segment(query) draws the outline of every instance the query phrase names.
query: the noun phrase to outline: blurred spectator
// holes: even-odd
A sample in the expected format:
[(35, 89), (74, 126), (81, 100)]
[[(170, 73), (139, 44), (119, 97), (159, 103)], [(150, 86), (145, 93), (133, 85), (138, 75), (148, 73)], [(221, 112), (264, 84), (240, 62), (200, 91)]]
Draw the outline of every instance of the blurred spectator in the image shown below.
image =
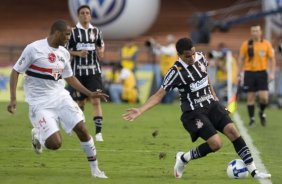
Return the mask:
[(7, 85), (6, 85), (8, 81), (8, 77), (4, 75), (0, 74), (0, 90), (5, 90)]
[(210, 81), (213, 87), (214, 85), (215, 87), (216, 81), (216, 77), (217, 65), (216, 67), (217, 58), (214, 57), (212, 53), (212, 51), (207, 54), (207, 58), (209, 63), (208, 68), (208, 73), (210, 77)]
[(121, 66), (123, 65), (119, 64), (116, 64), (113, 69), (113, 75), (112, 82), (109, 87), (109, 91), (110, 97), (112, 102), (117, 103), (127, 102), (130, 103), (136, 103), (138, 100), (138, 94), (136, 86), (136, 80), (135, 76), (133, 72), (127, 68)]
[[(162, 80), (164, 79), (165, 75), (172, 66), (173, 66), (177, 59), (177, 52), (175, 46), (175, 37), (172, 35), (170, 34), (166, 36), (166, 41), (165, 45), (161, 45), (157, 43), (155, 43), (154, 50), (155, 54), (159, 57), (159, 61), (161, 73)], [(171, 103), (173, 102), (175, 98), (175, 94), (174, 91), (169, 91), (162, 100), (162, 103)]]
[[(226, 47), (224, 43), (220, 43), (217, 50), (210, 53), (211, 57), (216, 60), (216, 79), (215, 90), (218, 97), (223, 103), (227, 103), (227, 65), (226, 67), (227, 61), (227, 57), (226, 57), (228, 49)], [(232, 56), (232, 81), (233, 87), (235, 87), (237, 83), (237, 79), (238, 67), (236, 59)]]
[(134, 72), (135, 73), (137, 66), (137, 61), (139, 50), (138, 46), (137, 46), (133, 40), (130, 40), (122, 47), (121, 52), (121, 64), (123, 67), (128, 69)]

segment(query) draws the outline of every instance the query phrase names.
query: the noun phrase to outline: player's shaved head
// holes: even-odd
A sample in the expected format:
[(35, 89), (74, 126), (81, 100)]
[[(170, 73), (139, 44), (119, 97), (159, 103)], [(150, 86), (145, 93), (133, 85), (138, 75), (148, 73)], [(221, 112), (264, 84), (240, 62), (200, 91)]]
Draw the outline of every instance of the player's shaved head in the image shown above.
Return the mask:
[(66, 30), (68, 26), (68, 23), (64, 20), (58, 20), (54, 22), (51, 27), (51, 31), (50, 34), (53, 34), (57, 31), (62, 32)]

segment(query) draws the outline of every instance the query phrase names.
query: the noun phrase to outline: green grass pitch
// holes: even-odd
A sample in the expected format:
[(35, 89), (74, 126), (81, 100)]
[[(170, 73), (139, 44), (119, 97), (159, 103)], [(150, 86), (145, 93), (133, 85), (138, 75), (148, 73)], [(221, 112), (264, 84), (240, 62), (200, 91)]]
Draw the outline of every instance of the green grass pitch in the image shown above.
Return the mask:
[[(62, 130), (63, 140), (63, 144), (60, 150), (56, 151), (52, 151), (44, 150), (41, 155), (36, 155), (31, 148), (31, 125), (28, 118), (28, 106), (24, 103), (18, 103), (16, 115), (10, 115), (6, 110), (7, 103), (1, 102), (0, 108), (0, 184), (17, 184), (21, 183), (36, 184), (58, 183), (73, 184), (98, 184), (102, 183), (119, 184), (133, 183), (134, 184), (185, 184), (189, 183), (198, 184), (225, 184), (244, 183), (249, 184), (260, 183), (250, 177), (246, 179), (239, 180), (229, 179), (226, 174), (226, 168), (229, 161), (238, 157), (235, 152), (231, 143), (223, 136), (223, 148), (216, 153), (213, 153), (202, 159), (191, 161), (187, 167), (182, 179), (175, 179), (173, 176), (173, 168), (175, 160), (175, 154), (179, 151), (187, 151), (201, 143), (202, 140), (192, 143), (188, 134), (184, 129), (180, 121), (180, 110), (178, 104), (168, 105), (160, 105), (147, 112), (141, 117), (134, 122), (127, 122), (122, 120), (121, 116), (128, 108), (135, 105), (129, 105), (103, 104), (104, 118), (103, 136), (105, 141), (95, 143), (97, 150), (100, 169), (105, 171), (109, 178), (105, 180), (91, 177), (89, 167), (76, 135), (68, 136)], [(282, 116), (280, 111), (277, 108), (267, 109), (268, 120), (269, 122), (266, 128), (261, 127), (257, 119), (257, 126), (248, 130), (256, 146), (260, 152), (260, 156), (264, 164), (272, 175), (272, 183), (279, 184), (282, 180), (282, 160), (280, 156), (282, 149), (282, 140), (281, 136), (282, 125), (281, 120)], [(91, 134), (94, 135), (94, 128), (92, 120), (91, 109), (89, 103), (85, 110), (87, 126)], [(246, 122), (248, 121), (245, 105), (241, 104), (239, 110), (241, 118)], [(162, 151), (166, 156), (160, 160), (159, 155)], [(152, 133), (157, 130), (158, 132), (157, 136), (152, 136)]]

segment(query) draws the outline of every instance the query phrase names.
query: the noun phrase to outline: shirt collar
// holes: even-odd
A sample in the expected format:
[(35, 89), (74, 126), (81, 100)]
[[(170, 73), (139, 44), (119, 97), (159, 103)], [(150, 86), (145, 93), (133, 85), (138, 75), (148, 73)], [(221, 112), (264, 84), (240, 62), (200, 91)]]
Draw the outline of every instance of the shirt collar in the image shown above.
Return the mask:
[(179, 59), (178, 59), (181, 64), (186, 68), (188, 67), (188, 63), (187, 65), (179, 56)]
[[(179, 57), (178, 61), (186, 68), (190, 65), (187, 64)], [(195, 55), (196, 53), (195, 58), (195, 59), (194, 63), (200, 59), (198, 54), (196, 51)]]
[[(86, 29), (82, 26), (80, 22), (79, 21), (76, 25), (77, 28), (86, 30), (88, 29)], [(88, 30), (89, 28), (93, 29), (95, 27), (93, 25), (89, 23), (89, 27)]]

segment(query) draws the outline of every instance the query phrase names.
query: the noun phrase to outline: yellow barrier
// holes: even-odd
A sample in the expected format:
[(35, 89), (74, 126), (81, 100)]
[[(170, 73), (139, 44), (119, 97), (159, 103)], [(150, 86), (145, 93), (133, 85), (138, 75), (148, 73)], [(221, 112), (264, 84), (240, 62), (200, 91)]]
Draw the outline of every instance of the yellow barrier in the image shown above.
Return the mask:
[[(9, 81), (10, 73), (12, 68), (10, 67), (3, 67), (1, 68), (0, 69), (0, 78), (2, 78), (2, 82), (4, 83), (4, 88), (1, 88), (0, 91), (0, 102), (8, 102), (10, 98), (9, 89)], [(17, 90), (17, 101), (24, 101), (25, 98), (23, 88), (23, 75), (20, 75), (19, 78)]]

